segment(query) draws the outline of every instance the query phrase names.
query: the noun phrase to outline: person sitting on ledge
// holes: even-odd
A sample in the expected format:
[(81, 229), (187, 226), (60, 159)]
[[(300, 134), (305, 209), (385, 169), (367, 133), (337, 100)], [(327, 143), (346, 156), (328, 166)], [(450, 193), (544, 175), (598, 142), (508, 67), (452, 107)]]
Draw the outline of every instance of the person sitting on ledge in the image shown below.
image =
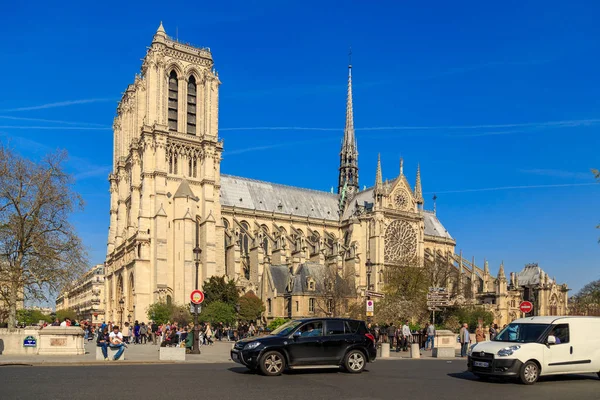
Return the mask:
[(123, 342), (123, 336), (121, 332), (119, 332), (119, 327), (115, 325), (112, 331), (109, 336), (110, 342), (110, 347), (118, 349), (118, 350), (114, 357), (115, 361), (119, 359), (123, 353), (126, 346)]
[(107, 348), (108, 348), (110, 341), (109, 337), (108, 328), (104, 328), (104, 330), (100, 332), (99, 332), (97, 340), (97, 346), (102, 348), (102, 352), (104, 357), (104, 361), (109, 361)]

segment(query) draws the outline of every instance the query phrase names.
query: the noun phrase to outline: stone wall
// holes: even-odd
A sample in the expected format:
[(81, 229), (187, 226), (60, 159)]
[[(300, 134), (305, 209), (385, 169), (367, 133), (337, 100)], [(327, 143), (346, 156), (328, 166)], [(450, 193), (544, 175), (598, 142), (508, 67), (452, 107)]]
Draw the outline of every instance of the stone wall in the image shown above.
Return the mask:
[[(39, 342), (39, 329), (36, 327), (29, 327), (24, 329), (15, 329), (11, 330), (7, 329), (0, 329), (0, 355), (33, 355), (38, 354)], [(29, 336), (36, 338), (37, 346), (35, 347), (24, 347), (23, 345), (24, 339)]]

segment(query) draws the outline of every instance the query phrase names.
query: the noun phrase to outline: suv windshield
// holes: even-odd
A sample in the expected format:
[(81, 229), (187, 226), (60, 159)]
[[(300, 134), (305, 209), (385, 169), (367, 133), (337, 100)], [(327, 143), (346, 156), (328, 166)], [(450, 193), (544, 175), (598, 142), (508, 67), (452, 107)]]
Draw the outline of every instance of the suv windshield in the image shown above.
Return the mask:
[(530, 343), (539, 341), (541, 337), (550, 325), (546, 324), (513, 323), (511, 323), (498, 334), (493, 340), (503, 342)]
[(271, 332), (272, 335), (277, 335), (284, 336), (288, 335), (296, 328), (301, 324), (301, 321), (289, 321)]

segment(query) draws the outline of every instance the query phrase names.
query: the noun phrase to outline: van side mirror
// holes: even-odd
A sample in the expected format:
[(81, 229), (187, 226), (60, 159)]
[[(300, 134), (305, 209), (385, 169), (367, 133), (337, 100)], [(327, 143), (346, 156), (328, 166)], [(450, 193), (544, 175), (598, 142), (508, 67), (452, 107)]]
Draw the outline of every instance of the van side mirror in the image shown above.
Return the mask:
[(295, 333), (294, 331), (293, 338), (295, 339), (300, 338), (302, 333), (300, 331), (296, 331)]
[(548, 345), (552, 345), (556, 344), (556, 337), (552, 335), (549, 335), (547, 339), (547, 343)]

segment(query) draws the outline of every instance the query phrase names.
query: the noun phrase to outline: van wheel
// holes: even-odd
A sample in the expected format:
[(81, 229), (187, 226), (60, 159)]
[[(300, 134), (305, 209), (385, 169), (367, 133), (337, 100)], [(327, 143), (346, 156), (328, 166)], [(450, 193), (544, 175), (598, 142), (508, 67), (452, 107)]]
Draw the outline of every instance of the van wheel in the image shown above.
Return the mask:
[(285, 362), (284, 358), (280, 352), (274, 351), (269, 351), (262, 356), (260, 360), (259, 365), (260, 370), (264, 375), (271, 376), (275, 376), (280, 375), (283, 371), (285, 367)]
[(527, 385), (531, 385), (538, 381), (539, 375), (540, 370), (538, 366), (535, 362), (531, 361), (527, 361), (522, 367), (520, 373), (520, 379), (523, 384)]
[(344, 362), (344, 366), (347, 371), (351, 373), (361, 373), (364, 369), (366, 364), (366, 360), (364, 355), (361, 351), (357, 350), (352, 350), (347, 353)]

